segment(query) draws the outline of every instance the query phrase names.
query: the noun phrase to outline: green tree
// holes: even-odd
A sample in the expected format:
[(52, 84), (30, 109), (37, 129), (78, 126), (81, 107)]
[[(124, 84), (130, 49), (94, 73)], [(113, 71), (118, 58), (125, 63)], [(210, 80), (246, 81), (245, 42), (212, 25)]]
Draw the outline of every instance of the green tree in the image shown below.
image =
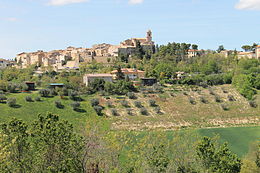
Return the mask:
[(32, 125), (31, 133), (32, 139), (31, 147), (33, 151), (33, 159), (34, 171), (37, 172), (45, 171), (48, 172), (82, 172), (82, 162), (83, 140), (78, 136), (74, 133), (72, 125), (66, 121), (60, 120), (58, 115), (55, 115), (48, 112), (47, 116), (41, 116), (40, 114), (38, 121), (35, 121)]
[(252, 51), (252, 46), (248, 45), (243, 45), (241, 48), (245, 50), (245, 52)]
[(31, 169), (31, 156), (29, 144), (29, 139), (28, 141), (29, 135), (27, 131), (28, 131), (28, 127), (25, 123), (21, 121), (16, 119), (12, 119), (9, 123), (5, 123), (1, 125), (1, 133), (3, 138), (2, 139), (1, 145), (5, 152), (6, 158), (4, 158), (4, 162), (0, 164), (0, 172), (29, 172), (27, 171)]
[(192, 49), (197, 50), (198, 50), (198, 45), (194, 44), (192, 45)]
[(217, 50), (218, 54), (219, 53), (224, 50), (225, 50), (224, 46), (222, 45), (220, 45)]
[(207, 137), (204, 137), (203, 139), (199, 141), (196, 148), (197, 154), (202, 161), (203, 164), (205, 168), (206, 169), (210, 172), (221, 173), (223, 172), (228, 173), (239, 173), (241, 168), (241, 160), (234, 154), (229, 150), (226, 143), (222, 145), (218, 146), (213, 142), (211, 138)]

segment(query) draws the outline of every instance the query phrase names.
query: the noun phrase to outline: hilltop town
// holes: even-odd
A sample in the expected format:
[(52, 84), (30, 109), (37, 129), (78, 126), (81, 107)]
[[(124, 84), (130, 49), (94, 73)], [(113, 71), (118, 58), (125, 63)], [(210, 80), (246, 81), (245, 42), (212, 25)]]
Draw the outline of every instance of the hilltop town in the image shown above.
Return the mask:
[[(74, 69), (79, 69), (80, 63), (88, 63), (95, 62), (110, 65), (120, 56), (125, 56), (129, 57), (133, 56), (137, 54), (140, 48), (147, 54), (151, 55), (155, 53), (159, 48), (152, 39), (152, 31), (148, 30), (145, 38), (134, 38), (128, 39), (122, 42), (118, 45), (113, 45), (104, 43), (100, 44), (96, 44), (89, 48), (78, 48), (70, 46), (63, 50), (54, 50), (47, 52), (40, 50), (33, 52), (24, 52), (17, 54), (13, 61), (4, 59), (0, 59), (0, 68), (2, 69), (10, 66), (18, 68), (26, 68), (32, 65), (35, 65), (39, 71), (45, 71), (47, 67), (51, 68), (56, 71), (69, 70)], [(226, 57), (232, 55), (236, 55), (238, 59), (244, 58), (255, 59), (260, 59), (260, 45), (256, 45), (254, 49), (245, 50), (245, 52), (241, 51), (231, 50), (225, 50), (225, 49), (215, 52)], [(192, 47), (187, 49), (186, 54), (187, 58), (191, 58), (204, 55), (215, 51), (203, 50), (198, 50), (198, 45), (192, 45)]]
[(40, 69), (44, 67), (53, 67), (54, 70), (73, 69), (78, 69), (81, 62), (90, 62), (94, 61), (104, 63), (112, 63), (113, 59), (121, 55), (131, 55), (135, 54), (138, 44), (146, 51), (151, 51), (149, 52), (154, 53), (155, 44), (152, 40), (152, 33), (149, 29), (145, 38), (134, 38), (128, 39), (124, 41), (117, 45), (105, 44), (107, 43), (93, 45), (92, 48), (81, 48), (69, 47), (64, 50), (54, 50), (49, 52), (45, 52), (41, 50), (36, 52), (26, 53), (24, 52), (17, 55), (15, 59), (17, 68), (25, 68), (31, 65), (37, 65)]

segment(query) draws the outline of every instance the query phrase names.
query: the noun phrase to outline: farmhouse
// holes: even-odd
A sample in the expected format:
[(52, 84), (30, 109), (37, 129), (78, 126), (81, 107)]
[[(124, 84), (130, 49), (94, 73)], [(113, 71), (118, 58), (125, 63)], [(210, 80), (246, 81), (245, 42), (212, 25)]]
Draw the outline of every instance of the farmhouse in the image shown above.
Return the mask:
[(9, 61), (4, 59), (0, 59), (0, 69), (3, 69), (12, 65), (13, 64)]
[(96, 79), (102, 79), (107, 82), (113, 82), (113, 75), (109, 74), (87, 74), (83, 77), (83, 81), (86, 85), (87, 86)]
[[(139, 78), (143, 78), (145, 75), (145, 71), (137, 70), (138, 69), (126, 68), (122, 68), (121, 70), (123, 74), (131, 80), (134, 80)], [(115, 79), (116, 77), (117, 72), (118, 74), (118, 70), (115, 70), (110, 73), (112, 74)]]

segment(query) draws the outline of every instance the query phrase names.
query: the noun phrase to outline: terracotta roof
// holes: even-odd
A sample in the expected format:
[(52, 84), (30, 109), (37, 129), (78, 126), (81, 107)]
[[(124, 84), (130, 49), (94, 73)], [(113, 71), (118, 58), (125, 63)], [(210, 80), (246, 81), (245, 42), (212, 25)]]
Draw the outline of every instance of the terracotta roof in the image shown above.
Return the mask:
[[(129, 68), (123, 68), (120, 70), (124, 73), (143, 73), (145, 72), (140, 70)], [(118, 72), (118, 70), (115, 70), (111, 72), (113, 74)]]
[(113, 75), (106, 73), (104, 74), (87, 74), (84, 76), (91, 77), (112, 77)]
[(189, 48), (188, 52), (198, 52), (203, 50), (190, 49)]
[(254, 52), (240, 52), (237, 54), (242, 55), (254, 54), (252, 53)]

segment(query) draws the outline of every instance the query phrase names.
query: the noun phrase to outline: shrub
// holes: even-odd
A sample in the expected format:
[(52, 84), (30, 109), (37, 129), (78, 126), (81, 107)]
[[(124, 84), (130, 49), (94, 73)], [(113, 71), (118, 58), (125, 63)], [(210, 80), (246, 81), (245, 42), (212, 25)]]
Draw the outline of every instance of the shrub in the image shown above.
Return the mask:
[(102, 113), (103, 107), (98, 105), (93, 107), (96, 112), (99, 116), (102, 116), (104, 114)]
[(50, 94), (50, 90), (48, 89), (42, 89), (38, 91), (40, 92), (38, 93), (42, 96), (40, 97), (48, 97)]
[(257, 108), (258, 106), (256, 102), (254, 101), (249, 101), (249, 105), (253, 108)]
[(113, 116), (118, 116), (119, 115), (116, 109), (111, 109), (111, 112)]
[(16, 98), (8, 98), (7, 101), (8, 106), (11, 107), (15, 107), (16, 105)]
[(93, 99), (91, 99), (91, 103), (92, 107), (100, 105), (99, 104), (99, 99), (95, 98)]
[(219, 95), (215, 95), (215, 101), (219, 103), (222, 102), (222, 101)]
[(36, 97), (35, 100), (36, 101), (40, 102), (41, 100), (41, 98), (40, 97)]
[(189, 101), (191, 105), (192, 104), (195, 105), (196, 103), (195, 99), (193, 97), (189, 97)]
[(7, 100), (6, 96), (4, 94), (0, 94), (0, 101), (1, 103)]
[(205, 97), (201, 96), (200, 99), (201, 102), (207, 104), (208, 102), (208, 101)]
[(73, 90), (69, 90), (69, 96), (71, 100), (75, 101), (79, 101), (79, 96), (77, 91)]
[(50, 89), (50, 92), (49, 92), (51, 96), (57, 96), (58, 94), (54, 89)]
[(107, 101), (106, 103), (109, 108), (112, 108), (113, 106), (112, 102), (111, 101)]
[(127, 108), (129, 109), (126, 109), (127, 114), (129, 115), (133, 115), (132, 109), (131, 108)]
[(152, 107), (156, 107), (157, 105), (155, 100), (149, 100), (149, 105)]
[(134, 104), (136, 107), (141, 108), (142, 107), (142, 103), (139, 101), (135, 101)]
[(228, 93), (228, 92), (225, 88), (221, 88), (223, 92), (224, 93)]
[(72, 105), (70, 106), (74, 109), (72, 110), (76, 110), (80, 107), (80, 103), (78, 102), (74, 102), (70, 104)]
[(183, 95), (188, 96), (188, 93), (187, 92), (183, 92)]
[(173, 97), (176, 97), (176, 94), (172, 93), (169, 94)]
[(23, 84), (18, 85), (19, 90), (22, 91), (28, 91), (29, 88), (25, 83)]
[(100, 96), (105, 96), (106, 94), (107, 93), (103, 90), (99, 91), (99, 93)]
[[(61, 102), (62, 101), (57, 100), (54, 102), (56, 107), (60, 109), (63, 109), (64, 107)], [(74, 110), (74, 106), (72, 106), (73, 108)], [(79, 106), (78, 105), (78, 107), (79, 107)]]
[(122, 100), (121, 103), (122, 106), (125, 107), (129, 107), (129, 105), (128, 101), (124, 100)]
[(236, 101), (233, 95), (228, 95), (228, 100), (231, 101)]
[(17, 88), (17, 84), (13, 83), (9, 83), (7, 89), (9, 92), (14, 93), (15, 93)]
[(209, 88), (209, 92), (211, 95), (215, 95), (215, 94), (212, 88)]
[(68, 89), (64, 87), (65, 88), (62, 88), (60, 95), (63, 96), (68, 96), (69, 94), (69, 90)]
[(228, 111), (229, 109), (229, 107), (225, 104), (221, 104), (221, 107), (224, 111)]
[(143, 107), (140, 109), (140, 113), (143, 115), (148, 115), (148, 112), (146, 108)]
[(134, 93), (132, 92), (128, 92), (127, 95), (129, 98), (130, 99), (136, 99), (136, 97)]
[(157, 114), (161, 114), (162, 113), (160, 107), (155, 107), (154, 110)]
[(26, 96), (25, 99), (27, 102), (33, 102), (33, 100), (31, 96)]

